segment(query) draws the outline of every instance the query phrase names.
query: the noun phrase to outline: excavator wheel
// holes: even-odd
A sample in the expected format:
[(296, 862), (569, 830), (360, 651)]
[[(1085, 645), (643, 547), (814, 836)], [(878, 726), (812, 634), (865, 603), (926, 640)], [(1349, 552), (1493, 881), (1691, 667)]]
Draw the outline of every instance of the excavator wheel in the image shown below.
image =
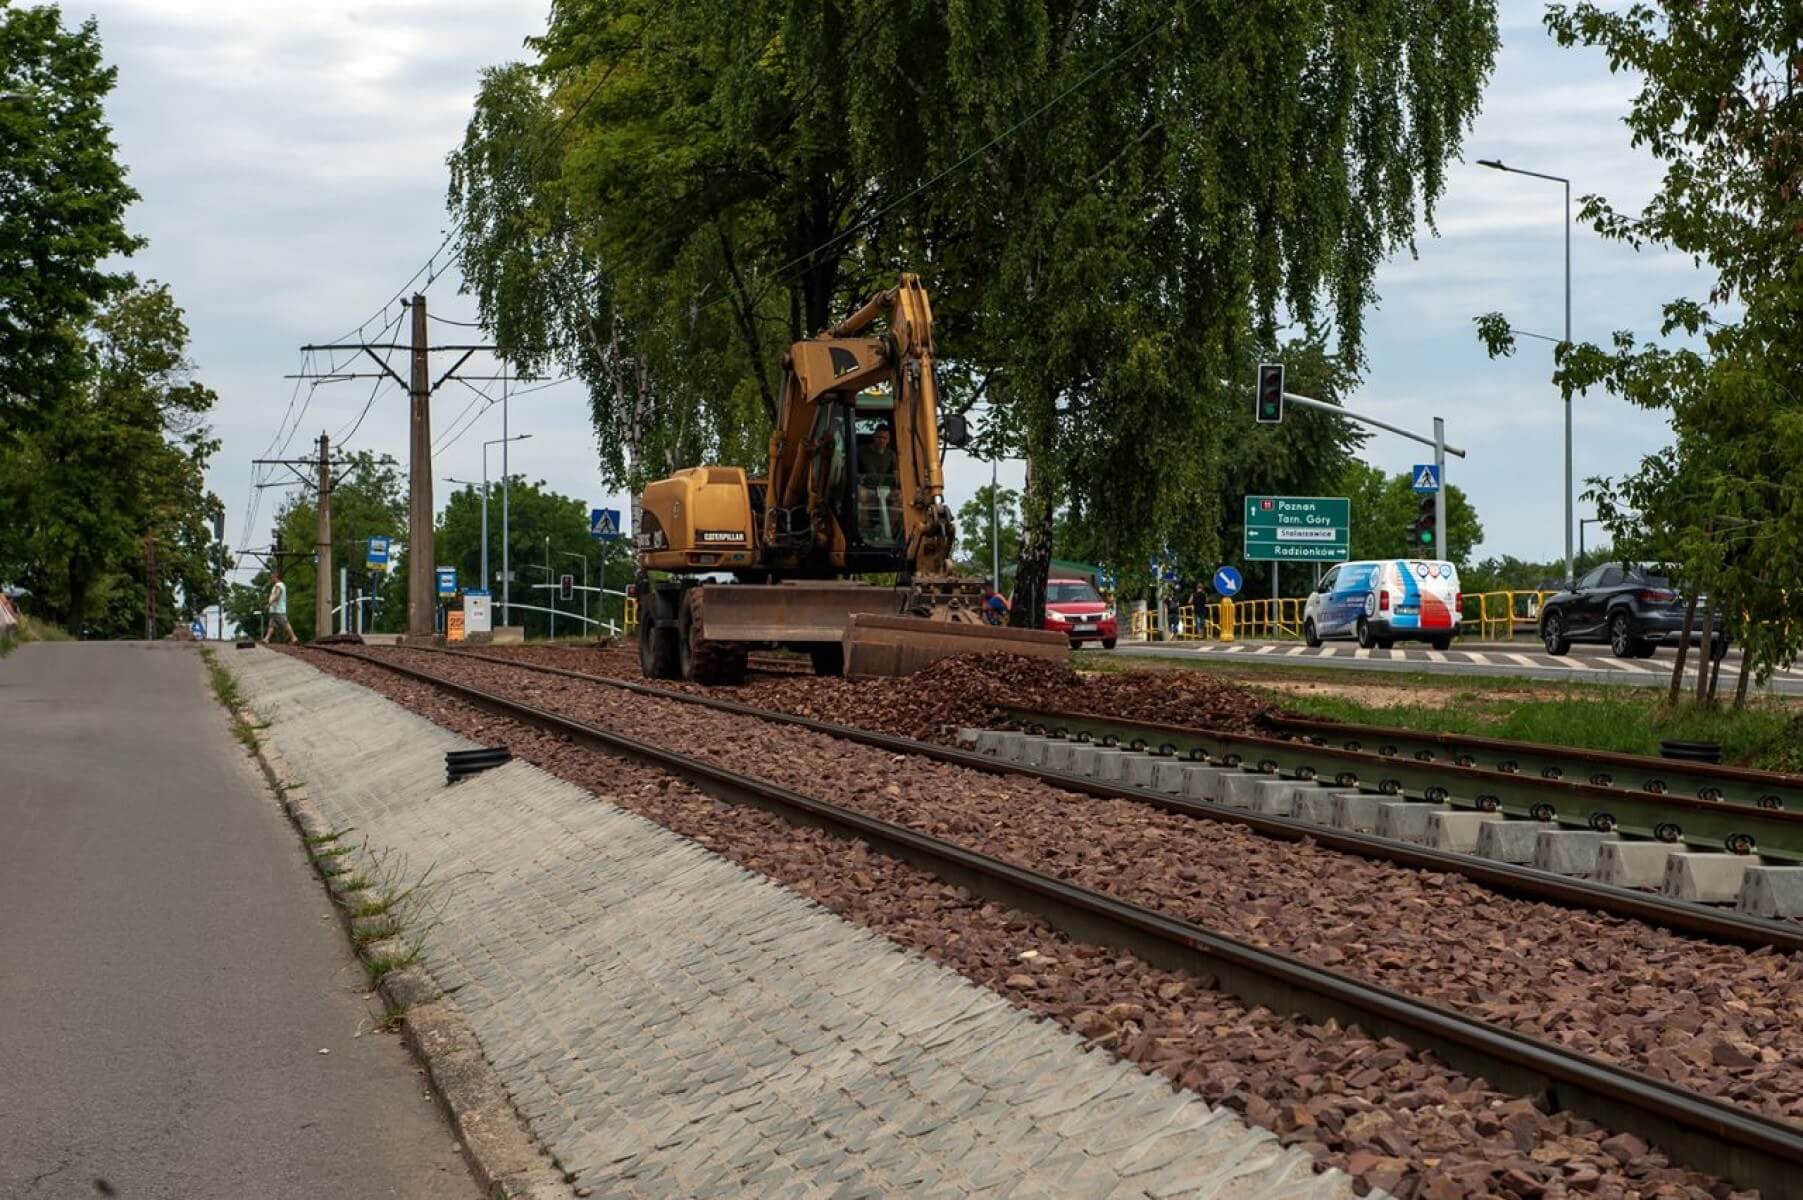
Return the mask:
[(638, 627), (638, 649), (642, 676), (648, 679), (674, 679), (682, 676), (677, 635), (675, 630), (659, 627), (657, 619), (661, 605), (655, 593), (642, 585), (638, 593), (644, 599)]
[(712, 641), (706, 637), (701, 587), (690, 587), (683, 594), (678, 644), (682, 678), (705, 684), (735, 684), (743, 681), (747, 670), (748, 648), (744, 643)]

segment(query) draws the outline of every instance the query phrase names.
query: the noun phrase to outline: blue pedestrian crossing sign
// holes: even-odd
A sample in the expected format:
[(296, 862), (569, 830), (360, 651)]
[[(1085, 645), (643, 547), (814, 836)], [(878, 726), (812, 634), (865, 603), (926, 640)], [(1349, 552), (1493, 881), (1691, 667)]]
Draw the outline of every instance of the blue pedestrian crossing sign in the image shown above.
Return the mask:
[(591, 510), (589, 535), (594, 539), (606, 541), (615, 540), (621, 537), (621, 514), (619, 509), (595, 508)]
[(1212, 582), (1214, 590), (1224, 597), (1231, 597), (1239, 593), (1243, 587), (1243, 579), (1239, 571), (1230, 565), (1224, 565), (1215, 572)]
[(1415, 492), (1421, 494), (1430, 494), (1438, 492), (1441, 488), (1440, 469), (1434, 464), (1417, 464), (1412, 469), (1412, 487)]
[(207, 636), (207, 626), (201, 618), (196, 618), (191, 621), (189, 629), (192, 635), (198, 640), (204, 640)]

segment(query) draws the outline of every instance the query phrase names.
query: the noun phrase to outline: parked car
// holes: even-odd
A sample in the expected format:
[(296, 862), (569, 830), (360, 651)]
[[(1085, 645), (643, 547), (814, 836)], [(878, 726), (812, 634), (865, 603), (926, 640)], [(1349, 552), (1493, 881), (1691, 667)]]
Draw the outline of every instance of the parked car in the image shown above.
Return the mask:
[[(1669, 579), (1638, 566), (1610, 561), (1590, 571), (1569, 590), (1562, 590), (1547, 598), (1540, 613), (1540, 634), (1548, 654), (1564, 656), (1574, 643), (1608, 644), (1615, 656), (1626, 659), (1648, 657), (1662, 644), (1676, 644), (1682, 635), (1687, 600), (1670, 585)], [(1728, 644), (1718, 612), (1712, 625), (1711, 656), (1725, 655)], [(1707, 598), (1701, 595), (1689, 644), (1700, 646)]]
[(1118, 627), (1116, 614), (1088, 579), (1054, 576), (1047, 581), (1046, 606), (1044, 629), (1065, 633), (1074, 649), (1086, 642), (1099, 642), (1103, 649), (1112, 649), (1117, 645)]
[(1446, 561), (1393, 559), (1342, 563), (1328, 571), (1309, 597), (1304, 609), (1303, 634), (1308, 646), (1315, 647), (1332, 638), (1355, 638), (1362, 648), (1389, 648), (1398, 640), (1423, 640), (1436, 649), (1445, 650), (1459, 630), (1462, 602), (1456, 565)]

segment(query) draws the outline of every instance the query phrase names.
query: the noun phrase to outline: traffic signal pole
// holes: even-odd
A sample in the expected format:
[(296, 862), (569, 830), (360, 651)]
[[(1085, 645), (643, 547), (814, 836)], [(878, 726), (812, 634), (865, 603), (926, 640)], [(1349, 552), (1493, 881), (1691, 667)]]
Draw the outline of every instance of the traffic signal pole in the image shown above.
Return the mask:
[(1448, 556), (1446, 498), (1444, 422), (1442, 418), (1434, 417), (1434, 442), (1436, 477), (1439, 485), (1435, 493), (1435, 542), (1438, 556)]

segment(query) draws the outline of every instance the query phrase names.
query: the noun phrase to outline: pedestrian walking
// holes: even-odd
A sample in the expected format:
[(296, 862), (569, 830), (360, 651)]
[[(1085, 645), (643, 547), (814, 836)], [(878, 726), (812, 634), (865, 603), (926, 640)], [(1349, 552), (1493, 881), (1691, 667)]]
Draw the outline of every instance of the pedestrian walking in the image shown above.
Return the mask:
[(279, 572), (271, 575), (272, 583), (266, 606), (268, 618), (263, 640), (266, 645), (271, 642), (276, 633), (280, 632), (289, 644), (297, 643), (298, 639), (294, 633), (287, 617), (287, 589)]

